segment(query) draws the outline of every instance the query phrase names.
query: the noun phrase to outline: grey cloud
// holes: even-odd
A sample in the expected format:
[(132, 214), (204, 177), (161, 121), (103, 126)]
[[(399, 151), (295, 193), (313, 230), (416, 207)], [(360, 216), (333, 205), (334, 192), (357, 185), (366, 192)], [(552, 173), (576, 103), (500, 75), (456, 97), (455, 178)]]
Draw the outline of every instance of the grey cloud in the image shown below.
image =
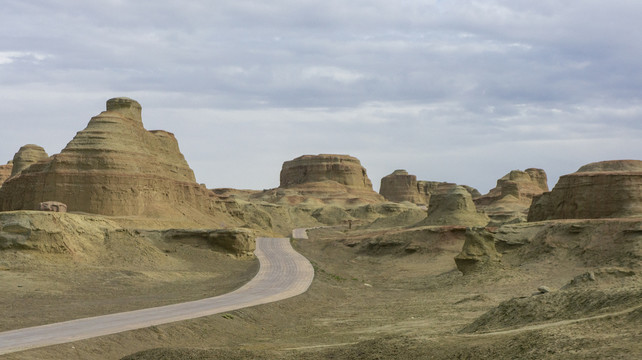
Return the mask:
[[(636, 141), (642, 128), (640, 98), (642, 42), (636, 37), (641, 6), (631, 1), (494, 1), (255, 1), (214, 2), (200, 1), (110, 1), (74, 3), (8, 1), (0, 15), (0, 116), (11, 139), (0, 146), (7, 159), (25, 142), (50, 144), (53, 152), (65, 145), (52, 139), (52, 134), (66, 141), (93, 116), (102, 110), (107, 97), (127, 95), (143, 103), (145, 125), (175, 132), (199, 179), (211, 185), (266, 187), (258, 171), (273, 173), (275, 165), (304, 153), (341, 152), (359, 156), (375, 182), (401, 164), (424, 179), (481, 182), (487, 187), (512, 167), (550, 166), (555, 174), (574, 171), (578, 162), (601, 160), (605, 157), (638, 157), (642, 146)], [(234, 168), (220, 173), (210, 168)]]

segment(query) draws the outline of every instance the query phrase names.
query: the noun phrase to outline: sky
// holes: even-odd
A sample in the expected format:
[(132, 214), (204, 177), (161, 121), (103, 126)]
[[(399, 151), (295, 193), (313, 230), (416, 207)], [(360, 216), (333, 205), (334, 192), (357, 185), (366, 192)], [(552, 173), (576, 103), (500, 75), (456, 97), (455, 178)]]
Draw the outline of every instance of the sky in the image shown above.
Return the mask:
[(560, 177), (594, 161), (642, 158), (642, 2), (635, 0), (520, 0), (322, 1), (100, 0), (1, 0), (0, 28), (0, 162), (11, 160), (20, 146), (31, 143), (43, 146), (50, 156), (59, 152), (90, 119), (105, 109), (106, 99), (123, 96), (137, 100), (143, 107), (143, 123), (148, 130), (162, 129), (173, 132), (198, 181), (212, 188), (265, 189), (277, 187), (282, 163), (305, 154), (346, 154), (359, 158), (378, 192), (381, 177), (403, 168), (420, 180), (445, 181), (473, 186), (486, 194), (506, 172), (534, 167), (546, 170), (551, 189)]

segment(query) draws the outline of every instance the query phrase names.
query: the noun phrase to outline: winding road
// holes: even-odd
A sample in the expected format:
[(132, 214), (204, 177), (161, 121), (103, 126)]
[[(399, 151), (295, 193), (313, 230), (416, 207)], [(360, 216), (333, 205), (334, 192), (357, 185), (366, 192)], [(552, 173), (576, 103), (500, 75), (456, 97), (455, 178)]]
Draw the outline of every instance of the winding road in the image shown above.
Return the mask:
[(314, 269), (308, 260), (293, 249), (288, 238), (257, 238), (255, 254), (260, 262), (260, 269), (256, 276), (242, 287), (230, 293), (200, 300), (164, 306), (69, 321), (9, 331), (0, 333), (0, 354), (4, 354), (39, 347), (65, 343), (137, 329), (231, 311), (247, 307), (278, 301), (304, 293), (310, 286), (314, 276)]

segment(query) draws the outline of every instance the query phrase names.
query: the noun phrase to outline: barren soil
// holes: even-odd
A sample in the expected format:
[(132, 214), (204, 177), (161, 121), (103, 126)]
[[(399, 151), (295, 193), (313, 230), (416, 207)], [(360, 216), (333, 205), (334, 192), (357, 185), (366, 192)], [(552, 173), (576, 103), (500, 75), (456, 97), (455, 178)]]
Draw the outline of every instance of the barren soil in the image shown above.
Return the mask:
[[(596, 249), (588, 232), (616, 231), (610, 224), (595, 229), (584, 223), (579, 227), (564, 223), (542, 230), (529, 245), (517, 245), (509, 239), (502, 248), (504, 269), (464, 277), (456, 268), (453, 259), (464, 243), (461, 230), (348, 230), (340, 227), (310, 231), (310, 239), (293, 241), (296, 248), (313, 262), (317, 275), (308, 293), (275, 303), (197, 319), (7, 355), (6, 359), (353, 359), (642, 359), (642, 289), (638, 251), (642, 246), (637, 221), (611, 242), (623, 247), (622, 253)], [(11, 268), (33, 254), (6, 254), (1, 274), (4, 291), (0, 295), (4, 315), (0, 323), (3, 330), (42, 323), (216, 295), (240, 285), (256, 272), (256, 263), (250, 260), (236, 260), (213, 251), (184, 245), (166, 255), (176, 259), (166, 271), (160, 263), (154, 271), (125, 266), (77, 265), (63, 255), (43, 255), (23, 268)], [(553, 291), (539, 295), (537, 288), (543, 284)], [(535, 232), (540, 230), (514, 228), (514, 232)], [(594, 279), (584, 281), (591, 270)]]

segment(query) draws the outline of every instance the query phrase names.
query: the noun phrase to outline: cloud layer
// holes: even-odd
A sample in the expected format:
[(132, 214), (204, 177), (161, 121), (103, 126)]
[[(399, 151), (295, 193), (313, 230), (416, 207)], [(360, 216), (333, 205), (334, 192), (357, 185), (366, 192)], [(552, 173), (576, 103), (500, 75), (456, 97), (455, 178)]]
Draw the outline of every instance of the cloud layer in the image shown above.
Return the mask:
[(498, 178), (514, 168), (541, 167), (547, 171), (551, 188), (561, 174), (573, 172), (585, 163), (616, 158), (641, 158), (642, 120), (639, 21), (636, 15), (642, 13), (642, 3), (622, 0), (569, 2), (549, 1), (313, 1), (245, 1), (225, 2), (156, 0), (130, 2), (113, 0), (100, 2), (8, 1), (0, 15), (0, 113), (4, 135), (0, 150), (8, 161), (24, 143), (38, 143), (54, 154), (94, 115), (103, 110), (106, 99), (117, 96), (135, 97), (142, 105), (147, 129), (163, 128), (176, 134), (182, 150), (199, 179), (210, 187), (265, 188), (277, 186), (281, 163), (302, 154), (346, 153), (360, 158), (377, 189), (380, 178), (401, 167), (425, 180), (452, 181), (488, 190)]

